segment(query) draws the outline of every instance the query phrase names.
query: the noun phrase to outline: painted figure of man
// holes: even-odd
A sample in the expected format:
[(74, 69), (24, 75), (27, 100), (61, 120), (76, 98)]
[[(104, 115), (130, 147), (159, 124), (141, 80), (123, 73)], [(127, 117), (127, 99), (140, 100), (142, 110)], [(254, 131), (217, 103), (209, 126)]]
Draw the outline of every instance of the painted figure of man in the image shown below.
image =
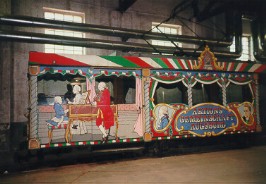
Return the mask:
[(60, 125), (63, 121), (67, 121), (68, 119), (69, 118), (64, 115), (68, 112), (68, 109), (66, 110), (65, 111), (62, 105), (62, 98), (60, 96), (56, 96), (54, 99), (54, 105), (55, 117), (50, 120), (47, 121), (48, 126), (58, 126), (56, 127), (60, 126)]
[(168, 108), (166, 106), (162, 106), (161, 108), (160, 106), (159, 113), (159, 123), (157, 128), (160, 130), (164, 129), (168, 124), (169, 123), (169, 119)]
[(246, 124), (253, 124), (254, 120), (254, 118), (251, 112), (252, 110), (250, 105), (246, 103), (244, 105), (244, 116), (242, 116), (243, 119)]
[(98, 109), (96, 124), (99, 128), (103, 135), (103, 142), (107, 142), (108, 138), (108, 135), (107, 130), (109, 130), (114, 124), (114, 115), (112, 110), (110, 106), (110, 93), (104, 82), (100, 82), (98, 85), (99, 92), (97, 96), (93, 99), (96, 101)]
[(49, 144), (52, 140), (53, 135), (52, 130), (52, 128), (53, 126), (58, 127), (64, 122), (62, 121), (68, 121), (68, 116), (67, 118), (66, 114), (68, 111), (68, 109), (64, 110), (63, 106), (62, 105), (62, 98), (60, 96), (56, 96), (54, 99), (54, 104), (55, 118), (54, 116), (51, 120), (47, 120), (48, 132)]

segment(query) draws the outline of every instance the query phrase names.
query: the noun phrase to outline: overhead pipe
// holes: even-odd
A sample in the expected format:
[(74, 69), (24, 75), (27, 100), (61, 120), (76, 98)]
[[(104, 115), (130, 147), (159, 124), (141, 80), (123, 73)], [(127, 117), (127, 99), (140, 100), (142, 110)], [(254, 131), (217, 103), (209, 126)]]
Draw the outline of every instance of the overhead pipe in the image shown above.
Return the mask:
[(112, 27), (99, 25), (87, 24), (81, 23), (77, 23), (62, 21), (52, 20), (41, 18), (32, 17), (24, 16), (2, 16), (0, 19), (0, 25), (24, 26), (25, 27), (36, 27), (47, 28), (60, 29), (92, 33), (100, 35), (109, 36), (113, 36), (125, 38), (143, 39), (162, 40), (168, 41), (170, 40), (176, 42), (188, 43), (192, 44), (201, 45), (205, 43), (211, 46), (228, 47), (233, 43), (231, 39), (220, 40), (214, 39), (210, 39), (199, 37), (180, 35), (165, 34), (149, 32), (144, 31), (140, 30), (136, 30), (123, 28)]
[[(228, 38), (232, 39), (233, 35), (235, 39), (235, 52), (223, 51), (215, 51), (215, 49), (212, 49), (213, 53), (215, 53), (216, 56), (222, 58), (233, 58), (235, 59), (241, 57), (242, 53), (242, 14), (239, 12), (228, 11), (226, 14), (226, 19), (227, 25), (226, 29), (228, 33), (227, 38)], [(194, 56), (194, 57), (201, 53), (203, 51), (192, 49), (183, 49), (183, 52), (176, 51), (174, 55), (181, 56), (185, 53), (187, 57), (188, 56)]]
[[(154, 49), (147, 44), (133, 43), (123, 42), (119, 41), (115, 41), (96, 39), (80, 38), (55, 35), (51, 35), (40, 33), (34, 33), (18, 31), (10, 31), (0, 30), (0, 40), (7, 41), (22, 42), (31, 43), (50, 44), (67, 45), (85, 47), (90, 48), (94, 48), (114, 50), (120, 50), (124, 52), (130, 52), (128, 51), (139, 52), (154, 53)], [(175, 53), (176, 49), (175, 47), (157, 46), (156, 45), (156, 49), (162, 52), (162, 53), (171, 54)], [(212, 51), (218, 57), (225, 58), (229, 58), (236, 57), (234, 54), (226, 52), (220, 52)], [(183, 49), (187, 56), (192, 53), (194, 53), (194, 50), (187, 48)], [(198, 56), (202, 51), (197, 51)]]
[[(51, 35), (40, 33), (34, 33), (18, 31), (10, 31), (0, 30), (0, 40), (7, 41), (24, 42), (29, 43), (52, 44), (62, 45), (77, 46), (90, 48), (109, 49), (116, 50), (120, 50), (124, 52), (134, 51), (135, 52), (154, 52), (154, 49), (149, 46), (150, 45), (136, 43), (132, 43), (116, 41), (105, 40), (97, 39), (91, 39), (85, 38), (71, 37), (55, 35)], [(158, 46), (158, 49), (164, 53), (171, 54), (174, 52), (175, 48), (173, 47), (168, 47)]]

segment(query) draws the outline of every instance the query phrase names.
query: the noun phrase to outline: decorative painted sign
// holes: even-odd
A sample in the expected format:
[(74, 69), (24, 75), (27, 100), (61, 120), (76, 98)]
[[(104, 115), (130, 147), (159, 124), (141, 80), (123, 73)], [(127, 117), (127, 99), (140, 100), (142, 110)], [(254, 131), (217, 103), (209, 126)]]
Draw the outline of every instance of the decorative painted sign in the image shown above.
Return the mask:
[(181, 135), (183, 132), (187, 132), (201, 137), (210, 136), (215, 136), (219, 135), (228, 130), (233, 130), (238, 126), (238, 122), (237, 117), (234, 111), (218, 104), (212, 103), (203, 103), (205, 104), (200, 104), (193, 107), (187, 110), (182, 111), (176, 118), (175, 121), (175, 125), (176, 131), (178, 131)]

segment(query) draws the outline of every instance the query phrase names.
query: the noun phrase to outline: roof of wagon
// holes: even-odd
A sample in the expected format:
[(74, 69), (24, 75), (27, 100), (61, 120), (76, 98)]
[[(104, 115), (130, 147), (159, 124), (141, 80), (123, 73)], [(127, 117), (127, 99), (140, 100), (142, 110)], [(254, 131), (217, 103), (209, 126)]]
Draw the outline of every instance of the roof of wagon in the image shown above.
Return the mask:
[(29, 57), (29, 64), (32, 65), (58, 66), (95, 67), (125, 68), (134, 68), (165, 69), (193, 70), (216, 70), (232, 72), (256, 72), (254, 73), (266, 72), (266, 64), (262, 64), (253, 62), (217, 62), (217, 59), (213, 56), (207, 53), (205, 55), (201, 55), (198, 60), (194, 59), (168, 58), (154, 58), (146, 57), (124, 56), (108, 56), (86, 55), (78, 55), (56, 54), (37, 52), (30, 52)]

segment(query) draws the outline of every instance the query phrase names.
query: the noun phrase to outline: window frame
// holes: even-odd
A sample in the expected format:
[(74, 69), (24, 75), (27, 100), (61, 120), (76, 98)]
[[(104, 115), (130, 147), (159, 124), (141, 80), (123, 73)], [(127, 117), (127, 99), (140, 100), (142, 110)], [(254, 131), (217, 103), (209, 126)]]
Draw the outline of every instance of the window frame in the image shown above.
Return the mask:
[[(176, 30), (176, 33), (171, 35), (181, 35), (182, 33), (182, 27), (181, 25), (171, 24), (161, 24), (157, 22), (152, 22), (152, 32), (155, 33), (162, 33), (160, 32), (162, 31), (162, 32), (166, 34), (171, 34), (171, 29)], [(162, 46), (175, 47), (175, 45), (169, 41), (152, 40), (151, 39), (151, 44), (157, 46)], [(180, 42), (174, 42), (178, 47), (182, 47), (182, 43)], [(165, 30), (166, 29), (170, 29), (170, 32), (167, 33), (164, 31), (163, 30)], [(155, 26), (160, 25), (158, 28)], [(157, 29), (160, 29), (160, 31)]]
[[(86, 48), (82, 47), (74, 46), (63, 45), (49, 44), (45, 44), (44, 47), (45, 52), (49, 53), (64, 54), (87, 55), (86, 54)], [(65, 21), (69, 21), (64, 19), (60, 19), (52, 18), (54, 19), (48, 18), (46, 17), (46, 13), (60, 14), (64, 16), (73, 16), (73, 21), (68, 22), (85, 23), (85, 13), (72, 11), (66, 10), (43, 7), (44, 14), (44, 18), (50, 20)], [(44, 31), (45, 34), (57, 35), (64, 36), (68, 36), (81, 38), (85, 38), (85, 33), (80, 32), (76, 31), (65, 30), (57, 29), (46, 28)], [(82, 21), (74, 21), (75, 17), (80, 17)]]
[[(236, 59), (243, 61), (254, 61), (253, 48), (252, 38), (251, 35), (245, 34), (242, 37), (242, 53), (240, 57)], [(233, 42), (231, 46), (230, 47), (230, 52), (235, 52), (235, 36), (233, 39)], [(247, 41), (245, 40), (246, 38), (247, 40)]]

